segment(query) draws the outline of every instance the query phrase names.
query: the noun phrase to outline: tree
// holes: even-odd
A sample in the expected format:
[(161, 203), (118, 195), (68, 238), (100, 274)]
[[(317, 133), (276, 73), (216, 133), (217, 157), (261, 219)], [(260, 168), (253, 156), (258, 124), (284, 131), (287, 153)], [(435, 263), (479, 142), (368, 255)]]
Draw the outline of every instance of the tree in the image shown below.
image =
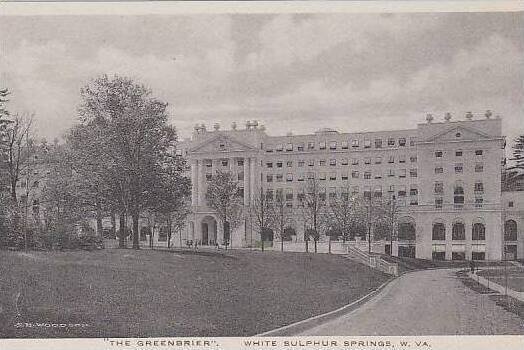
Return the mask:
[(326, 195), (325, 190), (315, 178), (309, 179), (303, 188), (299, 198), (300, 198), (302, 210), (302, 215), (305, 225), (304, 239), (306, 243), (306, 253), (309, 248), (308, 246), (309, 238), (312, 237), (314, 241), (315, 254), (317, 251), (317, 243), (320, 237), (321, 230), (323, 230), (326, 220), (325, 210), (326, 204)]
[(259, 188), (259, 193), (254, 196), (253, 202), (249, 209), (250, 213), (251, 220), (254, 227), (259, 233), (261, 238), (261, 248), (264, 252), (264, 244), (266, 237), (274, 226), (274, 218), (275, 220), (273, 202), (269, 195), (265, 193), (262, 187)]
[(237, 182), (232, 173), (228, 172), (223, 172), (217, 169), (217, 171), (209, 182), (207, 187), (206, 198), (209, 207), (215, 210), (222, 222), (224, 235), (224, 245), (227, 247), (231, 242), (231, 233), (240, 223), (243, 216), (243, 200), (241, 196), (239, 196), (240, 193)]
[[(356, 233), (354, 229), (357, 222), (361, 220), (359, 208), (359, 203), (357, 198), (349, 195), (349, 187), (345, 188), (340, 197), (336, 197), (330, 200), (328, 209), (330, 219), (331, 233), (338, 233), (338, 237), (342, 236), (343, 241), (354, 238)], [(334, 237), (332, 234), (330, 237)]]
[[(83, 145), (92, 150), (96, 148), (97, 152), (92, 152), (84, 164), (88, 166), (95, 165), (91, 170), (97, 179), (107, 173), (111, 175), (104, 181), (116, 194), (115, 198), (119, 205), (121, 214), (121, 227), (126, 228), (125, 218), (129, 212), (132, 218), (133, 236), (133, 249), (139, 249), (139, 223), (140, 213), (148, 207), (151, 198), (156, 192), (154, 188), (164, 173), (177, 166), (173, 160), (175, 155), (177, 136), (174, 127), (168, 124), (167, 104), (153, 97), (150, 89), (127, 78), (118, 76), (109, 77), (105, 75), (96, 79), (81, 90), (81, 103), (79, 110), (81, 128), (86, 128), (90, 137), (79, 142), (79, 146)], [(98, 152), (98, 159), (93, 159)]]
[(277, 190), (272, 212), (274, 219), (274, 226), (281, 241), (281, 251), (284, 251), (284, 239), (286, 234), (285, 230), (288, 222), (292, 217), (292, 213), (291, 209), (287, 207), (286, 199), (283, 194), (282, 189)]
[(514, 139), (514, 145), (512, 146), (513, 152), (513, 158), (510, 160), (514, 160), (516, 164), (515, 165), (516, 168), (524, 169), (524, 135), (519, 135), (518, 137)]

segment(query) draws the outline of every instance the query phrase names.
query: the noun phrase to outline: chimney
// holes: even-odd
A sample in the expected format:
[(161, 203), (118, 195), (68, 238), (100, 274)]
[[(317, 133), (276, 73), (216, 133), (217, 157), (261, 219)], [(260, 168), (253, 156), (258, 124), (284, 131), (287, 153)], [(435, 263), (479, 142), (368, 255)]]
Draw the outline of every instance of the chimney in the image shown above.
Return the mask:
[(450, 112), (447, 112), (444, 117), (445, 121), (448, 122), (452, 119), (452, 116)]
[(213, 125), (215, 131), (218, 131), (220, 128), (220, 124), (219, 123), (215, 123), (214, 126)]
[(432, 122), (434, 118), (432, 115), (433, 114), (428, 113), (426, 116), (426, 120), (428, 124), (432, 123)]
[(231, 126), (232, 130), (236, 130), (237, 128), (237, 123), (236, 122), (232, 122)]
[(473, 116), (472, 112), (468, 111), (470, 112), (467, 112), (465, 116), (467, 120), (472, 120)]
[(490, 110), (486, 110), (485, 114), (485, 118), (488, 119), (490, 119), (492, 115), (492, 111)]

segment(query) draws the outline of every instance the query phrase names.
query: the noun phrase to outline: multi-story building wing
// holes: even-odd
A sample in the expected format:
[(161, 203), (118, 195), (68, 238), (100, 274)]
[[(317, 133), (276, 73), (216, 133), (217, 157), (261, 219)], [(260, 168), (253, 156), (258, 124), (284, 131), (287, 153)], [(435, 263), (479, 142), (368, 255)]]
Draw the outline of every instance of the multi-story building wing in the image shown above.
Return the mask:
[[(435, 122), (429, 114), (426, 123), (420, 124), (414, 129), (376, 132), (342, 133), (325, 127), (310, 135), (269, 136), (257, 122), (248, 122), (245, 129), (238, 129), (234, 124), (231, 130), (221, 130), (217, 124), (210, 132), (202, 125), (197, 125), (191, 141), (187, 143), (185, 154), (191, 163), (191, 177), (193, 181), (192, 205), (193, 210), (186, 233), (188, 238), (208, 245), (224, 240), (219, 217), (208, 207), (205, 200), (206, 184), (217, 169), (232, 171), (238, 179), (245, 205), (249, 205), (259, 190), (271, 196), (281, 192), (288, 207), (298, 212), (301, 204), (299, 197), (308, 179), (316, 179), (325, 190), (327, 198), (348, 194), (368, 197), (394, 199), (399, 212), (397, 236), (391, 248), (386, 242), (386, 250), (392, 250), (394, 255), (433, 259), (501, 259), (505, 244), (501, 183), (502, 162), (504, 155), (505, 140), (501, 133), (501, 118), (491, 118), (491, 113), (476, 119), (469, 112), (464, 120), (453, 121), (448, 113), (442, 122)], [(259, 237), (247, 220), (232, 233), (232, 246), (252, 245)], [(294, 223), (297, 241), (302, 241), (304, 227), (298, 216)], [(524, 254), (522, 245), (510, 244), (516, 258)]]

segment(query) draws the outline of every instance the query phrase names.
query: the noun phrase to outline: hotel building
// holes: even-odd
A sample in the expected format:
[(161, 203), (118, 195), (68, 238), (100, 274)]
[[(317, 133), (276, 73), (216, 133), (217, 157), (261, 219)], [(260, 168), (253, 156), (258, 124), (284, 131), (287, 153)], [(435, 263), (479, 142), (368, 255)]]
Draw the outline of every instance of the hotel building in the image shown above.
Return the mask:
[[(181, 152), (191, 164), (192, 194), (192, 212), (183, 239), (197, 241), (204, 245), (223, 242), (222, 224), (214, 211), (208, 207), (205, 198), (207, 184), (217, 170), (232, 172), (238, 181), (245, 206), (249, 206), (261, 189), (270, 196), (281, 191), (288, 207), (298, 212), (300, 204), (298, 196), (306, 181), (313, 178), (319, 181), (329, 197), (339, 196), (350, 191), (352, 195), (394, 199), (399, 210), (397, 236), (392, 247), (385, 241), (385, 251), (392, 250), (394, 255), (431, 259), (474, 259), (501, 260), (506, 249), (512, 258), (524, 258), (523, 225), (523, 213), (517, 208), (524, 208), (523, 191), (517, 191), (502, 195), (501, 187), (505, 142), (501, 132), (501, 119), (488, 112), (481, 117), (468, 113), (464, 120), (453, 120), (449, 113), (440, 122), (428, 115), (425, 122), (413, 129), (372, 132), (343, 133), (326, 127), (308, 135), (270, 136), (257, 121), (249, 122), (241, 130), (234, 122), (230, 130), (221, 130), (217, 123), (210, 131), (203, 125), (196, 125), (191, 140), (184, 143)], [(232, 232), (231, 243), (233, 247), (252, 246), (260, 237), (246, 220)], [(304, 228), (299, 216), (289, 224), (297, 231), (295, 241), (302, 242)], [(503, 235), (505, 229), (516, 233)]]

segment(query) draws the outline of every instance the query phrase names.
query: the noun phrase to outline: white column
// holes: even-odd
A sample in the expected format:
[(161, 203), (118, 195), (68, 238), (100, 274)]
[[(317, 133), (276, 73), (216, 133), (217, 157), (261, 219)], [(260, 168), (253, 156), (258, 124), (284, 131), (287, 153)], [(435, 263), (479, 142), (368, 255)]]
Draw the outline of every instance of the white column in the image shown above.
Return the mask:
[(250, 170), (249, 174), (250, 178), (250, 189), (249, 191), (250, 195), (249, 197), (251, 203), (254, 199), (253, 193), (255, 192), (255, 173), (256, 159), (254, 158), (250, 158)]
[(204, 177), (205, 177), (203, 164), (204, 162), (203, 160), (199, 160), (198, 165), (198, 205), (202, 207), (205, 203), (204, 194), (205, 190), (204, 181)]
[(244, 205), (248, 205), (249, 203), (250, 194), (249, 187), (249, 179), (250, 179), (249, 175), (250, 173), (249, 168), (250, 158), (245, 157), (247, 158), (244, 158), (244, 164), (243, 168), (244, 176)]
[(198, 181), (197, 164), (198, 160), (192, 160), (191, 165), (191, 172), (192, 192), (192, 206), (196, 206), (198, 201)]

